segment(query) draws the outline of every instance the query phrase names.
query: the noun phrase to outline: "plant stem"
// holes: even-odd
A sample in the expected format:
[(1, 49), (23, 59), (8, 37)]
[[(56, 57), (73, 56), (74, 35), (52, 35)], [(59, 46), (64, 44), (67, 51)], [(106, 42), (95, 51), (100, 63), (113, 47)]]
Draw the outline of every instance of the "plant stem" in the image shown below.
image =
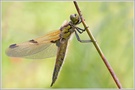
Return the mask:
[(102, 59), (110, 73), (114, 80), (118, 88), (121, 89), (122, 87), (121, 82), (120, 84), (119, 80), (116, 75), (114, 71), (109, 63), (105, 57), (102, 51), (96, 41), (94, 37), (88, 27), (84, 20), (84, 18), (83, 18), (80, 10), (78, 5), (76, 1), (73, 1), (77, 11), (81, 19), (83, 25), (86, 29), (88, 35), (93, 42), (94, 45)]

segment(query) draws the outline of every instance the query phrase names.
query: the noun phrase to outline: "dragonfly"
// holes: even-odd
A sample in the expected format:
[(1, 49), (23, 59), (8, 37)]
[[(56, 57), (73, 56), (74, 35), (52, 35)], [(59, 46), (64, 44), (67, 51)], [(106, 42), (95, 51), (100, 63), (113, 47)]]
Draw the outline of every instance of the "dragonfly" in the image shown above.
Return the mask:
[(6, 51), (6, 54), (10, 57), (18, 57), (34, 59), (43, 59), (52, 57), (56, 55), (56, 60), (53, 72), (52, 78), (52, 82), (50, 86), (53, 86), (57, 78), (62, 65), (64, 60), (65, 54), (66, 52), (69, 39), (71, 37), (72, 33), (76, 33), (75, 34), (78, 41), (83, 43), (92, 42), (92, 40), (81, 40), (78, 34), (79, 32), (80, 34), (82, 33), (86, 30), (80, 28), (76, 26), (81, 23), (81, 20), (79, 15), (77, 14), (71, 14), (70, 17), (70, 21), (66, 21), (60, 28), (60, 29), (49, 33), (43, 36), (39, 37), (35, 39), (32, 39), (28, 41), (22, 43), (16, 44), (14, 44), (10, 45)]

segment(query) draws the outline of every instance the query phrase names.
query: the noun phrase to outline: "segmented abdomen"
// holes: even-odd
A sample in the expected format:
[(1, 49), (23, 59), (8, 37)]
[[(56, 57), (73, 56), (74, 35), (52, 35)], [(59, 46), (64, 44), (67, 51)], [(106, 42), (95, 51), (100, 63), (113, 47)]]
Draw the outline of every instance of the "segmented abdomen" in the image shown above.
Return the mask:
[(54, 70), (52, 80), (52, 82), (51, 87), (53, 85), (56, 80), (61, 67), (64, 60), (65, 55), (68, 42), (68, 41), (63, 42), (65, 43), (60, 43), (58, 47), (58, 49), (56, 61)]

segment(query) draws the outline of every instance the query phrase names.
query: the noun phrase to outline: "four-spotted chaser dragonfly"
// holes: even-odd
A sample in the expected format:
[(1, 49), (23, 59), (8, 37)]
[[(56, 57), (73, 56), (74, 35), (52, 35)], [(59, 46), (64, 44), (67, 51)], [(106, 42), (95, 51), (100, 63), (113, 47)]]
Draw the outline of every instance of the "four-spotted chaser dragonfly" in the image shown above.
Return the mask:
[(8, 49), (6, 50), (6, 54), (11, 57), (21, 57), (33, 59), (43, 59), (55, 56), (57, 54), (56, 61), (53, 73), (51, 87), (55, 82), (56, 80), (61, 67), (64, 60), (65, 55), (67, 47), (68, 41), (72, 33), (75, 32), (76, 38), (77, 36), (78, 41), (83, 42), (91, 42), (91, 40), (81, 40), (77, 32), (82, 33), (86, 30), (75, 26), (81, 23), (81, 19), (80, 19), (79, 15), (75, 14), (71, 14), (73, 15), (70, 15), (70, 21), (65, 22), (60, 28), (60, 29), (50, 33), (38, 38), (30, 40), (29, 41), (18, 44), (14, 44), (10, 45)]

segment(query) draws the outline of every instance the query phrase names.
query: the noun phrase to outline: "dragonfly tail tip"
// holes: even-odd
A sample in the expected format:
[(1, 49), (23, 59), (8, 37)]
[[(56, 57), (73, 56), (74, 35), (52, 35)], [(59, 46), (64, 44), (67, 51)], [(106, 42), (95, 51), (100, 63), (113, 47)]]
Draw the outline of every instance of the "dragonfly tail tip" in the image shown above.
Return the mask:
[(51, 87), (52, 87), (54, 83), (52, 82), (50, 86)]

